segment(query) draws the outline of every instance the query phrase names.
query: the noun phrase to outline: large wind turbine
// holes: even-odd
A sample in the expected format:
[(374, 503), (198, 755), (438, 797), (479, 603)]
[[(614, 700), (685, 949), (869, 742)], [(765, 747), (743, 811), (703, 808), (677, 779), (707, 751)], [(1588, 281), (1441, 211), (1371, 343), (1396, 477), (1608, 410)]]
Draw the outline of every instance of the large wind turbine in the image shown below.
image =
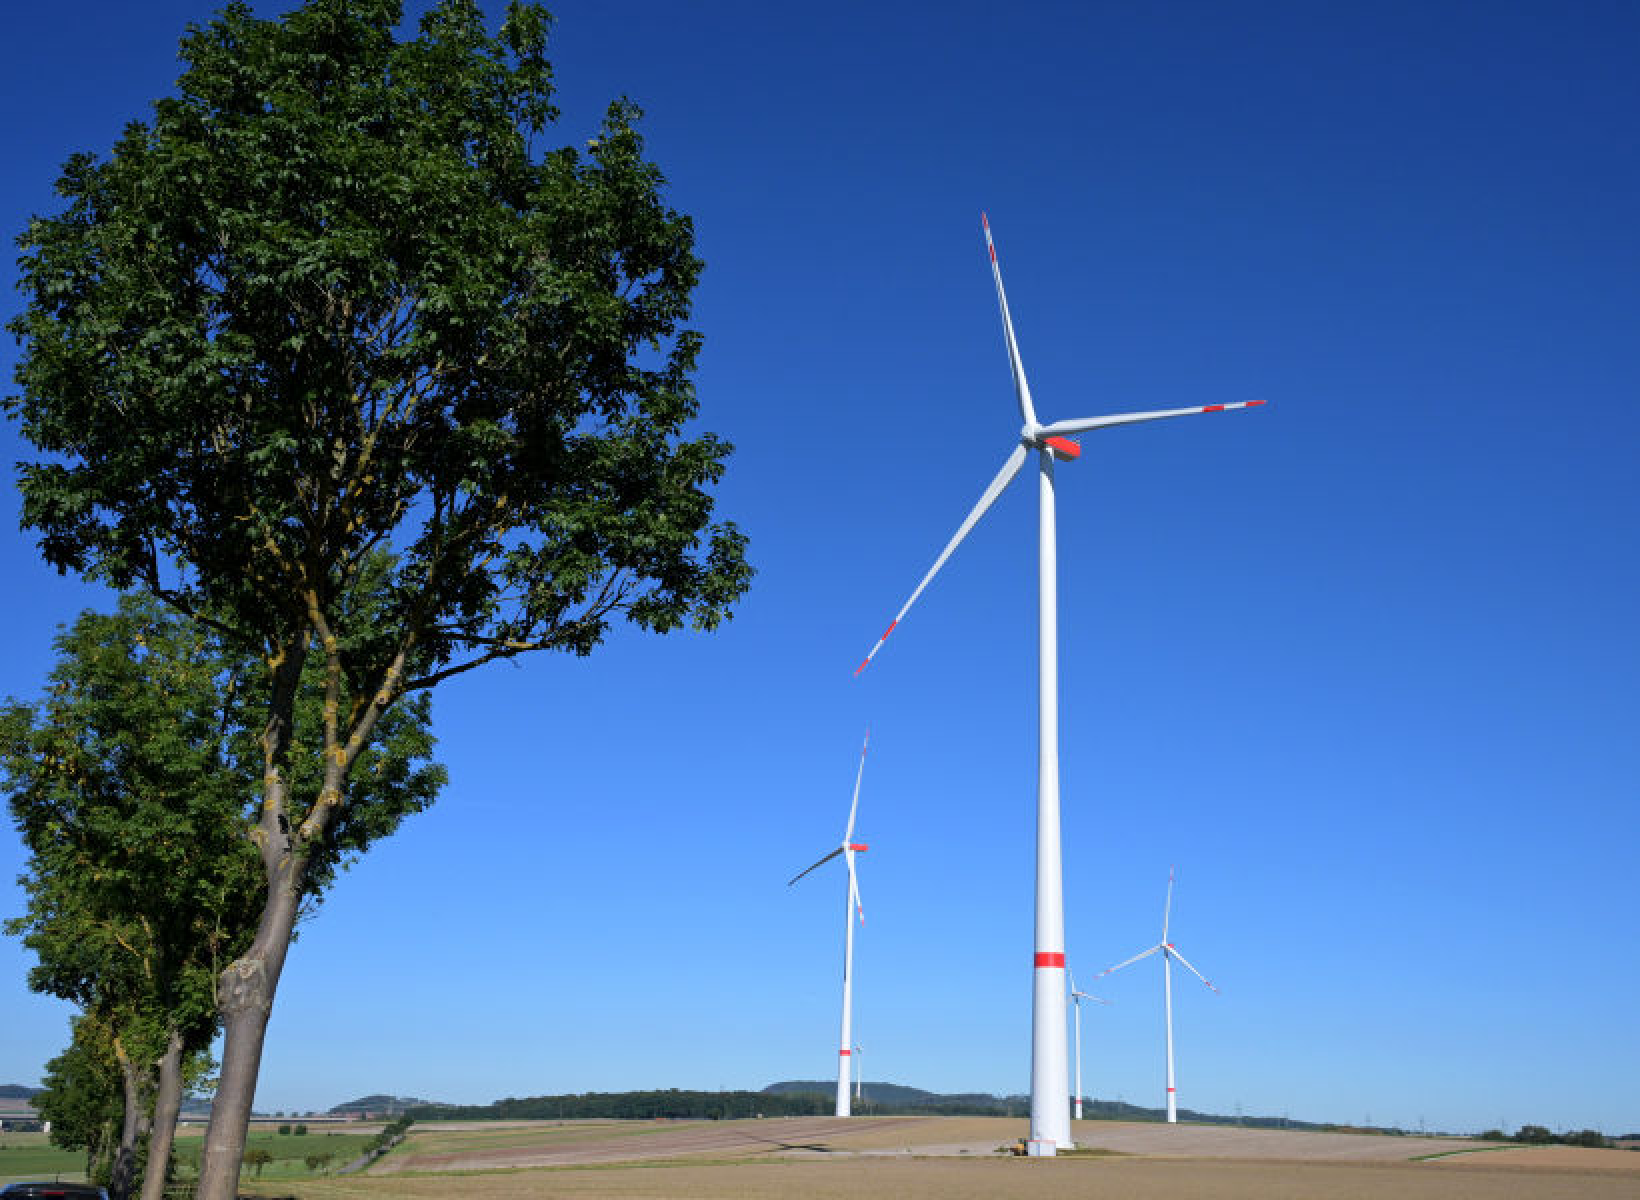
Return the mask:
[(1057, 610), (1054, 462), (1077, 459), (1082, 449), (1071, 437), (1118, 425), (1257, 406), (1260, 400), (1062, 420), (1045, 425), (1037, 419), (1013, 328), (988, 221), (982, 216), (1022, 425), (1015, 448), (855, 674), (862, 672), (950, 556), (1018, 473), (1032, 451), (1037, 455), (1039, 482), (1039, 772), (1037, 815), (1030, 1138), (1027, 1151), (1036, 1155), (1053, 1155), (1058, 1147), (1071, 1148), (1066, 1035), (1066, 1003), (1058, 751)]
[(845, 913), (845, 951), (843, 975), (841, 1028), (835, 1115), (845, 1117), (850, 1115), (850, 1075), (852, 1000), (852, 959), (854, 943), (854, 921), (856, 913), (863, 924), (864, 918), (857, 882), (855, 855), (868, 850), (868, 845), (852, 843), (864, 765), (869, 739), (869, 729), (863, 744), (848, 821), (842, 841), (838, 847), (790, 880), (789, 886), (825, 863), (841, 855), (846, 863), (848, 884)]
[(1102, 1004), (1109, 1004), (1107, 1000), (1079, 990), (1075, 986), (1073, 973), (1069, 973), (1070, 996), (1074, 1002), (1074, 1027), (1075, 1033), (1074, 1048), (1075, 1074), (1074, 1109), (1073, 1114), (1075, 1120), (1083, 1119), (1082, 1059), (1081, 1042), (1081, 1001), (1087, 999)]
[(1164, 964), (1164, 1009), (1166, 1032), (1166, 1102), (1168, 1123), (1177, 1123), (1177, 1117), (1172, 1010), (1171, 961), (1176, 960), (1195, 975), (1212, 991), (1217, 993), (1218, 989), (1199, 972), (1168, 940), (1171, 900), (1174, 883), (1174, 870), (1170, 868), (1166, 903), (1164, 909), (1164, 922), (1161, 942), (1123, 962), (1101, 972), (1101, 978), (1158, 952), (1162, 952)]

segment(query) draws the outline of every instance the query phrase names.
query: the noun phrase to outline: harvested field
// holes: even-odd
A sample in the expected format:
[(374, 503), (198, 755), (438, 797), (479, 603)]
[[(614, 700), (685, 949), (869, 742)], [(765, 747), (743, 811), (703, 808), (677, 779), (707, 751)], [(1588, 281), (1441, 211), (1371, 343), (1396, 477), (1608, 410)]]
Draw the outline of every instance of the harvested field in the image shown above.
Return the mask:
[(1074, 1126), (1081, 1143), (1107, 1153), (1038, 1160), (1000, 1156), (995, 1150), (1025, 1134), (1020, 1119), (887, 1117), (883, 1118), (789, 1118), (748, 1121), (584, 1121), (418, 1126), (407, 1143), (366, 1176), (277, 1183), (278, 1194), (306, 1200), (532, 1200), (585, 1197), (619, 1200), (851, 1200), (862, 1195), (908, 1200), (1060, 1200), (1067, 1195), (1132, 1200), (1495, 1200), (1636, 1200), (1640, 1195), (1640, 1153), (1563, 1147), (1506, 1147), (1460, 1139), (1412, 1138), (1199, 1126), (1087, 1122)]
[[(1636, 1195), (1640, 1197), (1640, 1153), (1618, 1149), (1601, 1149), (1563, 1145), (1519, 1146), (1501, 1146), (1486, 1151), (1487, 1165), (1506, 1165), (1537, 1169), (1554, 1168), (1561, 1169), (1626, 1171), (1637, 1173)], [(1437, 1161), (1453, 1162), (1469, 1156), (1461, 1155)]]
[(1074, 1125), (1073, 1133), (1080, 1145), (1104, 1148), (1127, 1154), (1190, 1158), (1330, 1161), (1403, 1162), (1427, 1156), (1475, 1149), (1478, 1144), (1468, 1138), (1408, 1137), (1292, 1130), (1256, 1129), (1230, 1126), (1170, 1125), (1153, 1123), (1085, 1122)]
[(919, 1118), (892, 1117), (888, 1118), (787, 1118), (737, 1121), (587, 1122), (550, 1123), (499, 1130), (443, 1130), (435, 1126), (416, 1127), (405, 1146), (372, 1169), (371, 1175), (440, 1171), (650, 1161), (702, 1156), (718, 1158), (790, 1153), (825, 1154), (863, 1147), (858, 1139), (926, 1120)]
[(623, 1200), (853, 1200), (863, 1196), (884, 1196), (899, 1200), (1061, 1200), (1084, 1197), (1130, 1200), (1521, 1200), (1633, 1200), (1640, 1191), (1640, 1175), (1614, 1171), (1410, 1163), (1213, 1161), (1114, 1157), (1085, 1159), (922, 1158), (851, 1157), (726, 1164), (560, 1168), (465, 1175), (360, 1177), (278, 1185), (280, 1194), (307, 1200), (541, 1200), (582, 1197)]
[[(987, 1155), (1025, 1135), (1026, 1123), (1021, 1119), (912, 1117), (850, 1118), (811, 1117), (729, 1121), (605, 1122), (545, 1122), (500, 1128), (417, 1126), (405, 1146), (373, 1169), (372, 1175), (444, 1171), (667, 1160), (684, 1158), (821, 1157), (853, 1154), (917, 1156)], [(1468, 1139), (1396, 1137), (1153, 1123), (1079, 1122), (1073, 1131), (1081, 1146), (1150, 1157), (1316, 1161), (1401, 1161), (1476, 1148)]]

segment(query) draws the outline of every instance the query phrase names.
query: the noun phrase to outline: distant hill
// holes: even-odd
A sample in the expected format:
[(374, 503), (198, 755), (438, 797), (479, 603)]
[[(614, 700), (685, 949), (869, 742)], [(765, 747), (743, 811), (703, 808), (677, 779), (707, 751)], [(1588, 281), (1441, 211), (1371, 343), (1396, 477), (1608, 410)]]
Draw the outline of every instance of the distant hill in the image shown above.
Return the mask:
[[(862, 1111), (901, 1114), (1026, 1116), (1031, 1102), (1026, 1095), (997, 1096), (984, 1093), (939, 1094), (901, 1085), (865, 1081), (862, 1085)], [(1319, 1129), (1329, 1127), (1282, 1117), (1228, 1116), (1178, 1109), (1179, 1120), (1186, 1122), (1272, 1128)], [(1165, 1110), (1117, 1102), (1084, 1098), (1085, 1119), (1159, 1122), (1165, 1119)], [(769, 1085), (763, 1092), (770, 1094), (821, 1093), (831, 1097), (835, 1094), (836, 1080), (826, 1081), (785, 1081)]]
[[(1029, 1112), (1029, 1099), (1026, 1095), (1001, 1097), (984, 1093), (939, 1094), (912, 1087), (890, 1083), (869, 1081), (862, 1084), (861, 1094), (866, 1103), (899, 1112), (918, 1110), (941, 1114), (1018, 1115)], [(782, 1081), (764, 1088), (763, 1093), (778, 1095), (802, 1093), (819, 1093), (828, 1097), (835, 1095), (836, 1081)]]
[(345, 1115), (357, 1113), (397, 1116), (413, 1108), (440, 1107), (439, 1102), (412, 1097), (398, 1097), (385, 1094), (372, 1094), (361, 1098), (334, 1106), (327, 1111), (332, 1115)]
[(42, 1088), (15, 1084), (0, 1085), (0, 1099), (17, 1099), (26, 1100), (31, 1098), (43, 1090)]

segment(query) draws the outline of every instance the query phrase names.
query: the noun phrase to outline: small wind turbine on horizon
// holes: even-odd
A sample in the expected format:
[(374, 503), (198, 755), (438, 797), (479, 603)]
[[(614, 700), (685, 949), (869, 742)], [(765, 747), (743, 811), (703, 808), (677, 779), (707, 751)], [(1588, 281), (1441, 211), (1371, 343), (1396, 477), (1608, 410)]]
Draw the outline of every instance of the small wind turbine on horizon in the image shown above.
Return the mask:
[(1053, 1155), (1057, 1148), (1073, 1148), (1068, 1101), (1067, 1022), (1059, 775), (1055, 462), (1078, 459), (1082, 448), (1072, 437), (1101, 429), (1174, 417), (1254, 407), (1264, 403), (1259, 400), (1061, 420), (1044, 425), (1037, 419), (1011, 320), (988, 219), (981, 216), (999, 304), (1017, 404), (1023, 424), (1002, 467), (856, 671), (860, 675), (948, 559), (1035, 452), (1039, 483), (1038, 583), (1039, 721), (1030, 1134), (1027, 1149), (1032, 1155)]
[(1170, 867), (1162, 937), (1160, 943), (1100, 973), (1100, 979), (1160, 951), (1164, 962), (1164, 1008), (1166, 1035), (1166, 1102), (1168, 1123), (1177, 1123), (1176, 1090), (1172, 1010), (1171, 963), (1174, 959), (1194, 974), (1216, 995), (1220, 990), (1202, 975), (1168, 940), (1171, 900), (1175, 879), (1175, 871)]
[(845, 949), (843, 975), (841, 1028), (835, 1115), (841, 1117), (850, 1116), (850, 1075), (852, 1004), (852, 959), (854, 944), (854, 922), (856, 914), (863, 924), (864, 918), (857, 881), (855, 854), (868, 851), (868, 846), (852, 842), (863, 771), (870, 734), (868, 729), (863, 743), (851, 807), (843, 839), (838, 847), (790, 880), (788, 886), (795, 884), (799, 879), (840, 855), (844, 858), (847, 869), (847, 886), (845, 916)]
[(1077, 989), (1074, 982), (1074, 974), (1067, 969), (1071, 997), (1074, 1002), (1074, 1011), (1075, 1047), (1074, 1051), (1075, 1067), (1074, 1120), (1083, 1120), (1082, 1050), (1081, 1045), (1081, 1003), (1083, 999), (1091, 1000), (1100, 1004), (1108, 1005), (1109, 1001)]

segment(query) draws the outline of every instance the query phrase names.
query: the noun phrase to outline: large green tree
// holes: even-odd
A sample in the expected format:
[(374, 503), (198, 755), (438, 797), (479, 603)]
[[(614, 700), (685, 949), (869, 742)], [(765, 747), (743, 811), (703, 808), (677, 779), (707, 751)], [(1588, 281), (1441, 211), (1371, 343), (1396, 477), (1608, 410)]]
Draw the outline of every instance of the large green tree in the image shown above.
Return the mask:
[[(29, 984), (82, 1006), (87, 1019), (75, 1028), (101, 1031), (121, 1082), (123, 1118), (110, 1172), (111, 1192), (120, 1200), (133, 1188), (145, 1133), (149, 1140), (143, 1200), (157, 1200), (163, 1188), (187, 1068), (200, 1065), (219, 1026), (215, 990), (218, 971), (249, 945), (262, 907), (260, 859), (255, 847), (261, 787), (256, 659), (208, 626), (172, 612), (152, 598), (128, 596), (114, 614), (85, 613), (57, 638), (58, 659), (43, 700), (0, 707), (0, 783), (30, 856), (22, 881), (28, 900), (25, 914), (7, 923), (39, 957)], [(315, 905), (340, 864), (431, 801), (444, 775), (429, 762), (428, 695), (424, 693), (392, 709), (380, 727), (345, 821), (333, 823), (304, 882), (304, 901)], [(298, 730), (322, 723), (324, 675), (315, 661), (304, 674), (295, 715)], [(324, 775), (309, 742), (307, 755), (292, 755), (293, 793), (312, 798)]]
[[(484, 663), (543, 649), (589, 654), (618, 619), (655, 631), (716, 627), (743, 593), (751, 575), (737, 529), (713, 522), (711, 493), (730, 448), (714, 435), (690, 431), (699, 336), (684, 325), (699, 269), (690, 221), (663, 202), (661, 173), (645, 159), (632, 105), (617, 102), (584, 148), (540, 145), (555, 118), (544, 9), (514, 2), (494, 36), (472, 2), (439, 0), (402, 41), (396, 0), (310, 0), (281, 20), (259, 20), (241, 3), (186, 36), (177, 93), (129, 128), (107, 157), (72, 157), (59, 182), (63, 211), (34, 220), (21, 240), (26, 311), (10, 325), (23, 344), (10, 410), (44, 456), (23, 468), (24, 517), (51, 562), (122, 587), (139, 586), (260, 646), (265, 678), (258, 841), (266, 899), (252, 943), (218, 980), (227, 1040), (198, 1193), (209, 1200), (233, 1196), (268, 1016), (315, 850), (350, 809), (349, 783), (384, 714), (406, 696)], [(324, 674), (324, 715), (309, 744), (323, 774), (310, 800), (292, 792), (297, 684), (310, 657)], [(382, 549), (395, 555), (370, 583), (369, 613), (351, 601)]]
[(61, 1148), (85, 1152), (87, 1178), (95, 1182), (107, 1181), (111, 1176), (123, 1111), (122, 1082), (109, 1031), (93, 1014), (82, 1014), (72, 1020), (70, 1045), (44, 1066), (43, 1089), (30, 1100), (39, 1115), (50, 1124), (50, 1141)]

